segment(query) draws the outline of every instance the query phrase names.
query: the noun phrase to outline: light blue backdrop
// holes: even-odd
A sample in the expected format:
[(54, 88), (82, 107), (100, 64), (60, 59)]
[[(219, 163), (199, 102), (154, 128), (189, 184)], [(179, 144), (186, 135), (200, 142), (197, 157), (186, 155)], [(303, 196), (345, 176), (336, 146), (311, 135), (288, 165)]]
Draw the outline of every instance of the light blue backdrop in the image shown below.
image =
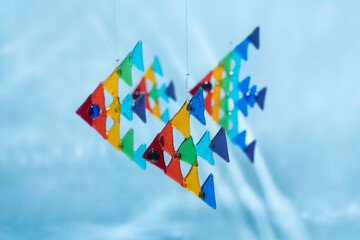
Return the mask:
[[(216, 157), (214, 169), (205, 165), (199, 173), (202, 182), (210, 171), (214, 173), (218, 209), (214, 211), (201, 201), (181, 188), (152, 166), (143, 171), (115, 150), (75, 114), (76, 109), (95, 88), (99, 82), (105, 80), (116, 65), (115, 57), (124, 58), (138, 40), (143, 40), (145, 68), (157, 54), (166, 76), (158, 81), (174, 80), (179, 101), (170, 109), (172, 115), (185, 99), (185, 1), (116, 1), (118, 55), (115, 50), (113, 1), (10, 1), (0, 0), (0, 101), (1, 105), (0, 132), (0, 239), (268, 239), (357, 239), (360, 234), (360, 193), (358, 189), (360, 164), (359, 127), (360, 118), (359, 19), (360, 3), (356, 1), (244, 1), (201, 1), (189, 0), (189, 87), (194, 86), (228, 52), (257, 26), (261, 27), (261, 49), (257, 51), (251, 47), (249, 51), (249, 61), (243, 64), (241, 78), (251, 74), (253, 83), (269, 87), (264, 111), (252, 110), (248, 119), (242, 120), (240, 128), (249, 130), (249, 139), (257, 138), (257, 148), (254, 165), (250, 164), (243, 153), (236, 147), (229, 145), (231, 161), (229, 165)], [(124, 126), (135, 126), (136, 145), (150, 141), (164, 125), (148, 113), (149, 125), (144, 125), (138, 119)], [(212, 135), (219, 129), (207, 115), (206, 116)], [(205, 128), (192, 132), (197, 140)], [(138, 81), (142, 73), (134, 71), (134, 82)]]

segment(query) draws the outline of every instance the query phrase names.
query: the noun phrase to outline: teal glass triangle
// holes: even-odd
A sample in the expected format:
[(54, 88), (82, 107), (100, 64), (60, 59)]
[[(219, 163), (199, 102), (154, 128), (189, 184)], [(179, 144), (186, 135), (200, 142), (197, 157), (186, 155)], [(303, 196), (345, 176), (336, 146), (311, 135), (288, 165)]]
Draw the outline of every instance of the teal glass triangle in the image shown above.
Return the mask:
[(153, 71), (161, 76), (163, 76), (162, 70), (157, 56), (154, 58), (153, 66), (152, 64), (153, 70)]
[(210, 134), (209, 131), (206, 131), (202, 137), (196, 145), (196, 147), (195, 145), (197, 155), (201, 157), (205, 160), (211, 165), (214, 165), (213, 154), (212, 156), (212, 151), (209, 147), (211, 142), (210, 138)]
[(144, 153), (146, 150), (146, 146), (147, 145), (144, 144), (140, 145), (138, 149), (135, 151), (133, 160), (134, 160), (137, 165), (142, 169), (145, 170), (146, 168), (146, 160), (142, 157)]
[(143, 60), (142, 47), (142, 43), (143, 42), (139, 41), (138, 42), (130, 54), (130, 59), (131, 65), (136, 67), (137, 68), (141, 71), (144, 71)]
[(133, 119), (133, 113), (132, 106), (133, 102), (132, 95), (131, 93), (127, 95), (121, 104), (121, 113), (124, 117), (130, 121), (134, 120)]

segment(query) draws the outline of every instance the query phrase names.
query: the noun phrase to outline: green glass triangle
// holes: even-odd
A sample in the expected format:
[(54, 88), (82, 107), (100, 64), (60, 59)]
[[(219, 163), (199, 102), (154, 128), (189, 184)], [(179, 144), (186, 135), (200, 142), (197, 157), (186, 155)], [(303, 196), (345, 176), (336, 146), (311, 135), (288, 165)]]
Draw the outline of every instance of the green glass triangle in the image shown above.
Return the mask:
[(149, 93), (149, 96), (154, 100), (156, 100), (158, 98), (157, 94), (157, 90), (155, 85), (154, 85)]
[(181, 159), (183, 161), (188, 163), (192, 165), (197, 159), (196, 154), (196, 150), (193, 142), (192, 137), (188, 137), (190, 138), (185, 139), (178, 149), (178, 153), (180, 153)]
[(227, 74), (228, 75), (230, 71), (231, 58), (232, 52), (231, 52), (219, 63), (222, 63), (223, 64), (224, 70)]
[(132, 129), (131, 128), (121, 140), (120, 147), (121, 151), (125, 154), (132, 160), (133, 160), (134, 152), (134, 130)]
[(228, 131), (228, 114), (226, 114), (220, 119), (219, 124), (220, 126), (224, 127), (226, 134)]
[(225, 114), (228, 114), (228, 101), (229, 97), (227, 96), (226, 96), (221, 100), (220, 104), (220, 108), (224, 110)]
[(223, 89), (225, 92), (225, 93), (229, 93), (230, 79), (228, 75), (226, 76), (222, 79), (222, 80), (221, 84)]
[(118, 68), (117, 72), (120, 78), (126, 83), (130, 86), (132, 86), (132, 82), (131, 67), (132, 66), (130, 60), (130, 54), (128, 54), (126, 58), (122, 61)]

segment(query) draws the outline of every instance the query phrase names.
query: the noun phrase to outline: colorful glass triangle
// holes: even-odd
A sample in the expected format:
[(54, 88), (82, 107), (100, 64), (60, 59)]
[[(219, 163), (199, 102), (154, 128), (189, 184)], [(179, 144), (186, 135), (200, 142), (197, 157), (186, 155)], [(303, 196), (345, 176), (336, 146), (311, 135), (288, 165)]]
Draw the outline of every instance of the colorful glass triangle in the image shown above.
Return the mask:
[(210, 149), (218, 155), (224, 160), (229, 163), (229, 159), (228, 150), (226, 136), (224, 128), (222, 127), (216, 135), (211, 142), (210, 147)]
[(201, 187), (199, 181), (198, 175), (197, 164), (193, 164), (190, 170), (184, 180), (184, 184), (183, 185), (187, 190), (191, 192), (197, 196), (199, 196), (199, 195), (201, 191)]
[(187, 108), (189, 101), (186, 101), (182, 107), (175, 115), (172, 119), (171, 121), (172, 123), (172, 127), (179, 131), (182, 135), (186, 138), (190, 137), (190, 126), (189, 117), (190, 115), (188, 111), (187, 112)]
[(157, 55), (154, 59), (153, 65), (152, 65), (154, 72), (160, 75), (160, 76), (164, 76), (163, 75), (162, 71)]
[(197, 155), (201, 157), (207, 161), (210, 165), (214, 165), (214, 162), (211, 149), (209, 147), (211, 142), (210, 138), (210, 134), (209, 131), (206, 131), (202, 137), (196, 145), (196, 147), (195, 145)]
[(175, 152), (173, 144), (173, 129), (170, 121), (168, 121), (168, 122), (163, 129), (160, 134), (160, 140), (159, 140), (163, 150), (172, 156)]
[(260, 28), (258, 27), (256, 27), (254, 31), (248, 36), (249, 41), (251, 42), (256, 49), (259, 49), (260, 45), (259, 41), (259, 37), (260, 33), (259, 35)]
[(105, 81), (103, 84), (103, 88), (110, 93), (110, 95), (114, 98), (116, 98), (118, 95), (118, 84), (119, 76), (117, 72), (117, 69), (119, 68), (116, 68)]
[(132, 94), (131, 93), (126, 96), (121, 105), (121, 114), (126, 117), (129, 121), (132, 121), (133, 119), (133, 114), (132, 105), (133, 101), (132, 98)]
[(144, 77), (155, 85), (156, 85), (154, 74), (152, 66), (150, 66), (144, 76)]
[(160, 134), (158, 134), (154, 139), (143, 155), (143, 158), (149, 162), (150, 163), (156, 166), (165, 172), (166, 168), (162, 147), (159, 140), (160, 138)]
[(170, 118), (169, 117), (169, 113), (168, 109), (166, 109), (161, 116), (162, 121), (165, 123), (167, 123), (168, 122)]
[(145, 103), (145, 93), (142, 93), (136, 100), (133, 107), (132, 108), (133, 112), (136, 113), (143, 122), (146, 123)]
[(203, 90), (204, 89), (200, 88), (199, 89), (191, 99), (189, 103), (187, 108), (190, 114), (194, 116), (202, 125), (206, 125), (206, 122), (204, 114), (205, 106), (203, 94)]
[(236, 51), (246, 62), (248, 58), (248, 48), (249, 42), (250, 42), (248, 38), (247, 38), (241, 42), (234, 50), (235, 51)]
[(180, 154), (180, 160), (188, 163), (192, 165), (197, 160), (196, 155), (196, 150), (193, 142), (192, 137), (188, 137), (190, 138), (185, 139), (180, 146), (177, 152)]
[(129, 158), (133, 160), (134, 150), (134, 130), (132, 129), (130, 129), (123, 138), (120, 143), (120, 148)]
[(134, 161), (141, 169), (146, 170), (146, 162), (144, 158), (142, 156), (146, 150), (146, 146), (145, 144), (141, 144), (137, 150), (135, 151), (133, 161), (134, 159)]
[(138, 42), (130, 54), (130, 59), (131, 65), (135, 66), (137, 68), (141, 71), (144, 71), (143, 60), (142, 47), (142, 43), (143, 42), (139, 41)]
[(216, 203), (215, 196), (214, 185), (213, 174), (210, 174), (204, 183), (201, 188), (201, 190), (203, 193), (203, 201), (207, 204), (214, 209), (216, 209)]
[(122, 62), (119, 66), (117, 72), (119, 76), (127, 85), (132, 86), (132, 80), (131, 69), (130, 54), (128, 54), (128, 55)]
[(157, 92), (158, 96), (159, 97), (163, 98), (166, 102), (169, 102), (168, 95), (167, 96), (166, 91), (167, 87), (166, 87), (165, 83), (164, 83)]
[(154, 101), (157, 100), (158, 96), (157, 95), (157, 90), (155, 85), (154, 85), (149, 93), (149, 95)]
[(166, 169), (166, 175), (172, 179), (177, 182), (181, 185), (184, 184), (184, 179), (182, 175), (180, 164), (180, 161), (177, 159), (173, 157), (170, 162)]
[(171, 81), (168, 86), (165, 92), (166, 92), (167, 95), (175, 101), (176, 101), (176, 99), (174, 87), (173, 81)]

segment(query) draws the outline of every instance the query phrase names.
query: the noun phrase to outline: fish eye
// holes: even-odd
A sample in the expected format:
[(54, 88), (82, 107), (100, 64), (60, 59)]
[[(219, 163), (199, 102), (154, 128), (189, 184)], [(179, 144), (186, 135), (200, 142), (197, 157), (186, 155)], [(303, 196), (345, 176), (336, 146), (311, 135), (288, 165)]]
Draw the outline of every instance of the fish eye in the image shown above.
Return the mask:
[(212, 86), (210, 82), (208, 81), (204, 81), (202, 85), (201, 86), (204, 90), (208, 92), (209, 91), (212, 89)]
[(88, 114), (92, 119), (96, 119), (99, 115), (100, 113), (100, 109), (98, 105), (96, 104), (92, 104), (88, 109)]
[(139, 91), (135, 91), (133, 95), (133, 97), (135, 100), (140, 96), (140, 92)]
[(147, 160), (152, 163), (153, 163), (157, 162), (160, 158), (160, 154), (159, 153), (156, 149), (152, 148), (147, 154)]

